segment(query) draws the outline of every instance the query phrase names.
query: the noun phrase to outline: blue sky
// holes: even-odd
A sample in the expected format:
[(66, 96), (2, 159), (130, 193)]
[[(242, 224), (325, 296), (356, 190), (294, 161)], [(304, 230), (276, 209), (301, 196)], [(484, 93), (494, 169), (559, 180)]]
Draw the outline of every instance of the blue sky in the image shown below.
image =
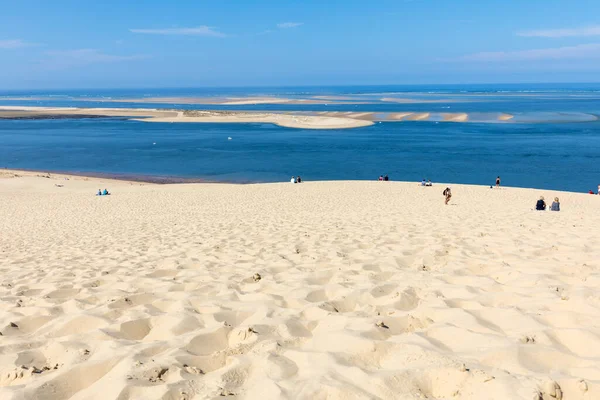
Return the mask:
[(596, 0), (317, 0), (214, 0), (142, 1), (30, 0), (4, 2), (0, 16), (0, 89), (154, 87), (339, 85), (356, 84), (575, 82), (600, 82), (600, 1)]

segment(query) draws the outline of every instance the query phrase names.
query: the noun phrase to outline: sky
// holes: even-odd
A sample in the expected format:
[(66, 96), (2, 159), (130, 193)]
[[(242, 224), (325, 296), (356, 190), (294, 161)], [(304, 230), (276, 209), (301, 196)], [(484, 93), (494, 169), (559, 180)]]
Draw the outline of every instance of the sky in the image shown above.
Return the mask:
[(289, 0), (146, 0), (137, 2), (117, 0), (64, 0), (51, 2), (46, 0), (4, 1), (0, 18), (0, 90), (62, 88), (106, 88), (339, 85), (432, 84), (566, 82), (600, 82), (600, 0)]

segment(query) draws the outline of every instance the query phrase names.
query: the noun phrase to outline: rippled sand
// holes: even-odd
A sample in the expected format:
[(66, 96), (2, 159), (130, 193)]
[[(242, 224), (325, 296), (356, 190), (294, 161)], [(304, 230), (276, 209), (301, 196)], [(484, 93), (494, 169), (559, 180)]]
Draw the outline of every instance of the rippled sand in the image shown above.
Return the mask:
[[(252, 399), (528, 399), (600, 399), (600, 243), (600, 196), (523, 189), (454, 185), (451, 205), (443, 206), (442, 185), (426, 188), (409, 182), (321, 182), (248, 185), (202, 184), (156, 185), (5, 171), (0, 171), (0, 399), (202, 399), (229, 396)], [(537, 196), (562, 197), (561, 213), (532, 211)], [(96, 190), (108, 187), (112, 196), (95, 197)]]

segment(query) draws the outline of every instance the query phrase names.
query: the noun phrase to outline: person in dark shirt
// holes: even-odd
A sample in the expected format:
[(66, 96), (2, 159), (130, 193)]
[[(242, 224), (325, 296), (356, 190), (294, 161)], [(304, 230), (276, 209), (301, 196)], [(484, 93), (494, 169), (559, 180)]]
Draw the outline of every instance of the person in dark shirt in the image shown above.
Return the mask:
[(384, 181), (389, 181), (389, 178), (387, 174), (384, 176)]
[(537, 201), (536, 206), (536, 210), (542, 211), (546, 210), (546, 204), (544, 200), (544, 198), (543, 196)]
[(496, 188), (499, 188), (500, 186), (501, 180), (499, 175), (496, 180)]
[(443, 191), (443, 195), (445, 196), (445, 204), (447, 205), (449, 202), (452, 196), (452, 195), (450, 187), (448, 187)]

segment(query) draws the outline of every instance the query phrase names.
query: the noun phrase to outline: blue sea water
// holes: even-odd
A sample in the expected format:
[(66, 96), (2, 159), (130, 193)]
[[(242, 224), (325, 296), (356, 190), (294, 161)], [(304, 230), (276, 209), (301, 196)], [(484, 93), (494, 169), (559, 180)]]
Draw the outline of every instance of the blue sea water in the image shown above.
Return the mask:
[[(389, 96), (464, 99), (470, 101), (426, 104), (368, 104), (219, 106), (181, 105), (176, 108), (194, 108), (327, 111), (374, 111), (505, 112), (537, 117), (545, 123), (484, 123), (382, 122), (368, 127), (346, 130), (308, 130), (284, 128), (269, 124), (187, 124), (148, 123), (116, 118), (38, 120), (0, 120), (0, 167), (52, 171), (171, 177), (236, 182), (260, 182), (287, 181), (291, 175), (300, 175), (306, 180), (375, 179), (382, 174), (388, 174), (392, 180), (417, 181), (427, 177), (433, 181), (490, 185), (499, 174), (505, 185), (576, 191), (582, 192), (596, 187), (600, 182), (600, 122), (561, 122), (563, 113), (600, 115), (600, 85), (571, 85), (505, 86), (494, 87), (376, 87), (221, 89), (63, 92), (57, 93), (0, 93), (0, 105), (93, 106), (98, 104), (80, 100), (82, 96), (136, 98), (143, 96), (240, 96), (273, 95), (289, 97), (315, 95), (355, 95), (377, 99)], [(157, 108), (157, 104), (111, 103), (110, 107), (146, 107)], [(37, 100), (9, 100), (20, 96), (29, 96)]]

